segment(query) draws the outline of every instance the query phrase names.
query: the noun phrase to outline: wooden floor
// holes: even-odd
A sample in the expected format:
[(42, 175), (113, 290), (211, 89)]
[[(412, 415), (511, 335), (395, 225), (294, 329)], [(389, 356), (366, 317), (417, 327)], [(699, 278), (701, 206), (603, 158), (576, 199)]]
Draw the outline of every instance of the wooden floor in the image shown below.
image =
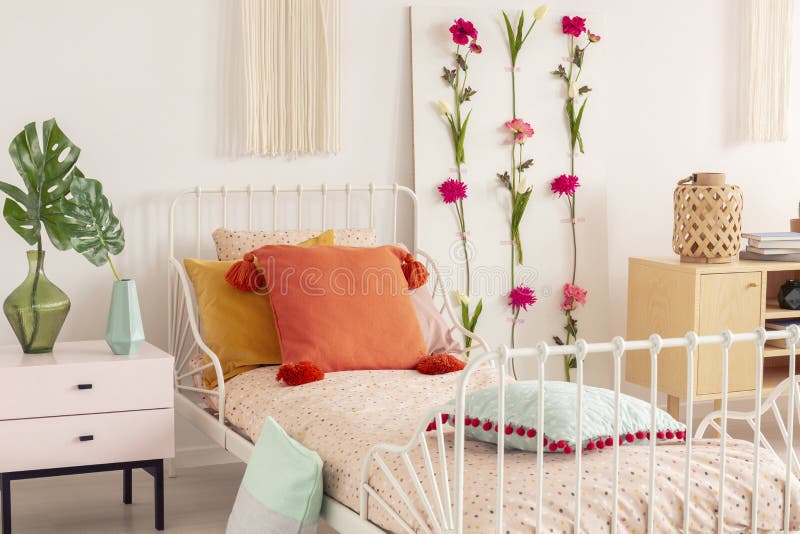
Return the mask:
[[(133, 505), (122, 504), (122, 474), (116, 472), (16, 481), (12, 482), (12, 526), (14, 534), (100, 534), (157, 532), (153, 529), (153, 494), (152, 477), (140, 471), (134, 472)], [(179, 469), (177, 478), (166, 478), (166, 533), (211, 534), (223, 533), (245, 468), (245, 464), (234, 463), (205, 467)], [(322, 528), (320, 534), (334, 534), (333, 530)]]

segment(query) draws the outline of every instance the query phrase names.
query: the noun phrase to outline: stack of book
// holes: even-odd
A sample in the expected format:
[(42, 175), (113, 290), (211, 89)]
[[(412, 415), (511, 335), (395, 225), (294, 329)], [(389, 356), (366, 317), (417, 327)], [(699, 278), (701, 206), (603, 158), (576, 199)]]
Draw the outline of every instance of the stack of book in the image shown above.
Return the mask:
[(796, 262), (800, 261), (800, 232), (770, 232), (768, 233), (746, 233), (742, 235), (749, 241), (745, 250), (740, 253), (740, 259), (748, 260), (775, 261), (787, 261)]

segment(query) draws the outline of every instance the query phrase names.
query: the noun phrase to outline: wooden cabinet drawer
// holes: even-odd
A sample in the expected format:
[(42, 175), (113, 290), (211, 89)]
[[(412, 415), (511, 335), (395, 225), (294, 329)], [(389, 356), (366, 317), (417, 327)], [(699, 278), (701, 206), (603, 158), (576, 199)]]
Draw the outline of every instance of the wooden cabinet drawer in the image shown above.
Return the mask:
[[(740, 272), (742, 273), (706, 274), (700, 277), (699, 314), (699, 334), (704, 335), (718, 334), (727, 328), (735, 333), (751, 332), (762, 324), (762, 276), (760, 272)], [(733, 345), (729, 352), (729, 391), (733, 392), (754, 390), (756, 373), (755, 346), (741, 343)], [(698, 365), (696, 394), (701, 395), (722, 393), (722, 348), (716, 345), (700, 346), (698, 353)]]
[[(2, 384), (0, 388), (0, 420), (150, 409), (173, 407), (173, 383), (172, 360), (168, 358), (131, 358), (116, 361), (110, 358), (73, 363), (66, 365), (39, 365), (42, 359), (58, 357), (51, 355), (24, 356), (20, 366), (0, 369)], [(23, 365), (27, 360), (32, 365)]]
[(174, 457), (174, 409), (152, 410), (0, 421), (0, 472), (4, 472), (151, 459)]

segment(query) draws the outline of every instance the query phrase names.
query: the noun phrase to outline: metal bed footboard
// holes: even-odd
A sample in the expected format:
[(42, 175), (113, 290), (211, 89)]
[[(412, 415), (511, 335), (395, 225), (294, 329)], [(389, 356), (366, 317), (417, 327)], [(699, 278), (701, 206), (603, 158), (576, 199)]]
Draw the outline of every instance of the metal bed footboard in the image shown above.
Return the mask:
[[(650, 433), (656, 435), (658, 355), (665, 348), (684, 348), (687, 353), (687, 399), (694, 396), (694, 357), (700, 345), (721, 345), (723, 365), (721, 409), (707, 415), (700, 423), (694, 437), (690, 435), (693, 417), (692, 402), (686, 404), (685, 476), (684, 488), (683, 532), (689, 532), (690, 500), (692, 490), (691, 465), (693, 440), (701, 438), (710, 427), (720, 434), (720, 481), (725, 479), (726, 443), (729, 439), (728, 420), (746, 421), (753, 431), (754, 456), (753, 461), (753, 502), (751, 508), (751, 525), (757, 525), (760, 459), (760, 445), (774, 452), (762, 431), (762, 415), (770, 411), (775, 415), (786, 446), (783, 515), (784, 532), (790, 529), (791, 489), (795, 475), (800, 474), (800, 463), (792, 447), (796, 408), (800, 410), (800, 391), (796, 373), (796, 357), (800, 328), (795, 325), (784, 331), (766, 331), (762, 327), (751, 333), (735, 334), (727, 330), (720, 335), (700, 336), (692, 332), (681, 338), (663, 339), (655, 334), (647, 340), (626, 341), (617, 336), (611, 342), (590, 344), (583, 340), (567, 346), (550, 346), (543, 342), (531, 348), (510, 349), (504, 346), (495, 351), (472, 357), (460, 378), (455, 395), (455, 459), (447, 460), (443, 424), (435, 424), (435, 445), (438, 449), (439, 463), (434, 466), (426, 437), (430, 421), (441, 421), (441, 415), (448, 413), (445, 406), (433, 408), (421, 419), (411, 440), (404, 445), (377, 444), (363, 463), (360, 512), (363, 519), (368, 519), (368, 503), (371, 498), (381, 507), (407, 532), (442, 533), (462, 533), (464, 512), (465, 426), (465, 398), (471, 375), (481, 366), (491, 363), (496, 367), (498, 387), (497, 427), (505, 427), (505, 381), (508, 365), (514, 359), (530, 359), (538, 362), (539, 400), (544, 398), (545, 364), (550, 356), (575, 355), (577, 362), (577, 384), (576, 443), (582, 443), (582, 405), (585, 358), (599, 354), (612, 354), (614, 363), (615, 435), (619, 435), (620, 413), (621, 358), (626, 351), (640, 350), (649, 351), (651, 367), (650, 404)], [(758, 369), (753, 411), (745, 412), (728, 410), (729, 347), (735, 343), (753, 344)], [(767, 398), (763, 399), (763, 363), (766, 340), (786, 340), (790, 348), (788, 377), (775, 388)], [(504, 432), (498, 432), (497, 452), (496, 532), (505, 532), (503, 520), (504, 484)], [(647, 532), (654, 533), (657, 439), (649, 442), (649, 462)], [(421, 507), (414, 506), (413, 501), (383, 460), (388, 455), (400, 455)], [(536, 532), (542, 532), (545, 454), (536, 454)], [(575, 452), (575, 532), (581, 531), (582, 448), (578, 445)], [(620, 463), (619, 446), (613, 448), (614, 475), (613, 479), (611, 533), (618, 532), (619, 474)], [(370, 476), (385, 476), (397, 495), (391, 504), (370, 485)], [(424, 487), (408, 455), (415, 447), (420, 447), (429, 484)], [(720, 483), (716, 531), (722, 533), (725, 519), (725, 482)], [(785, 425), (777, 401), (783, 395), (789, 395)], [(539, 401), (537, 418), (540, 427), (544, 417), (544, 403)], [(544, 432), (537, 432), (537, 450), (544, 450)], [(414, 522), (404, 520), (400, 512), (403, 507)]]

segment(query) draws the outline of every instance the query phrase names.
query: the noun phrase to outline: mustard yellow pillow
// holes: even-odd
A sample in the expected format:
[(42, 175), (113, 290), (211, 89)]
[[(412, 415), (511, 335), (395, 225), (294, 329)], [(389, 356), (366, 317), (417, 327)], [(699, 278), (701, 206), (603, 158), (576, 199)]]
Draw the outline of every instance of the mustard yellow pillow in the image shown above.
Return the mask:
[[(204, 343), (219, 357), (225, 380), (265, 364), (281, 364), (281, 354), (271, 306), (268, 296), (237, 290), (225, 281), (225, 274), (234, 262), (186, 258), (183, 263), (194, 288)], [(303, 247), (334, 244), (334, 234), (331, 229), (321, 234), (298, 244)], [(218, 385), (214, 368), (207, 368), (203, 373), (205, 388), (213, 388)], [(204, 363), (208, 363), (208, 358), (204, 358)]]

